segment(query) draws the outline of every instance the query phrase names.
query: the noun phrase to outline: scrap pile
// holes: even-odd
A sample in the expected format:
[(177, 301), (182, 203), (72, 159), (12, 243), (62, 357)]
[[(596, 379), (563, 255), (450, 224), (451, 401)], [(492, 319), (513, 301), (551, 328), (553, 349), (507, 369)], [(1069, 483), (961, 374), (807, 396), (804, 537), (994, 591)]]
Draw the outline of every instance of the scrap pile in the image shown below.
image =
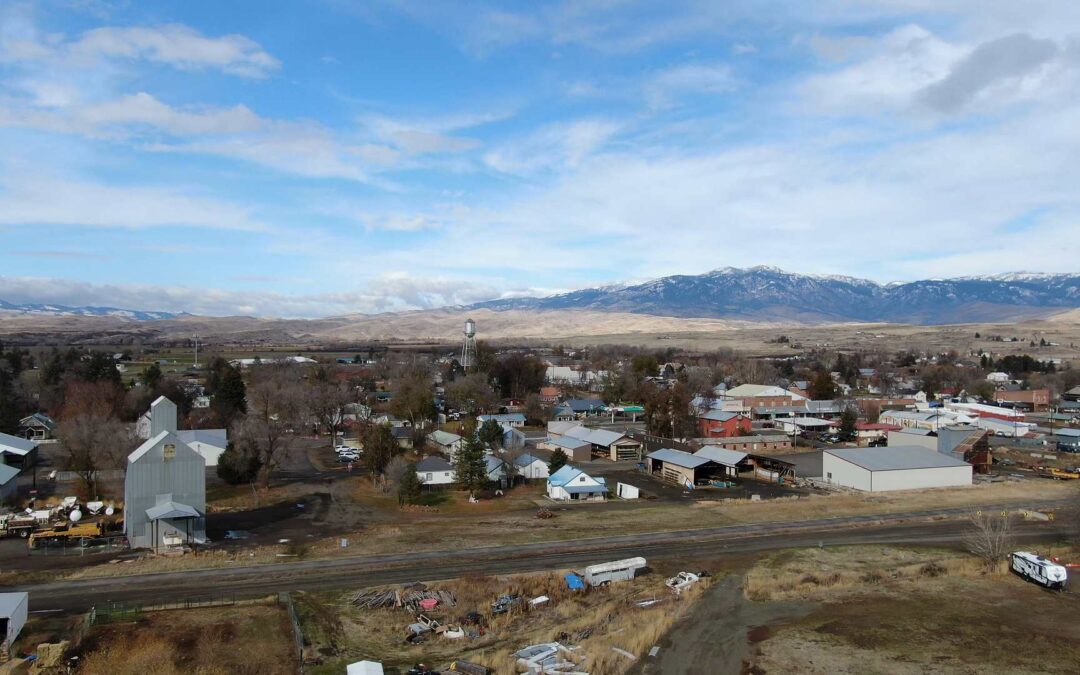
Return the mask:
[(398, 589), (367, 589), (355, 593), (351, 601), (356, 606), (367, 609), (392, 608), (404, 608), (413, 613), (422, 610), (430, 610), (439, 605), (450, 607), (456, 606), (456, 597), (452, 592), (440, 590), (431, 590), (421, 587), (411, 587)]

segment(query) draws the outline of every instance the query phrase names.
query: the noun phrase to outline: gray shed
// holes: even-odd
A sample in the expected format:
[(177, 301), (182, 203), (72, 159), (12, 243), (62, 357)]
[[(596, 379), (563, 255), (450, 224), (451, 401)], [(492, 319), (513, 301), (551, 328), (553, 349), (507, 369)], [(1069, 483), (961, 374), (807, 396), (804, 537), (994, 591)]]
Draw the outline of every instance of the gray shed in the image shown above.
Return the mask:
[(205, 542), (205, 459), (172, 432), (163, 431), (145, 442), (129, 456), (125, 484), (124, 522), (126, 535), (133, 548), (158, 548)]
[(12, 593), (0, 593), (0, 635), (3, 641), (0, 648), (4, 655), (9, 655), (12, 644), (17, 638), (26, 622), (28, 614), (28, 592), (14, 592)]

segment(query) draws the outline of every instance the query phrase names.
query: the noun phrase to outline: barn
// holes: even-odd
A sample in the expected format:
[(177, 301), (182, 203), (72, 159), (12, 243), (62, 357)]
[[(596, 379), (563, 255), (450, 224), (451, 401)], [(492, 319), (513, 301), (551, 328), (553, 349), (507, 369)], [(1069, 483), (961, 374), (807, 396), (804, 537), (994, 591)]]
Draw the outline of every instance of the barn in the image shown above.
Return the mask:
[(891, 447), (829, 449), (822, 452), (822, 478), (825, 482), (840, 486), (871, 492), (971, 485), (973, 467), (962, 460), (920, 446), (895, 446)]

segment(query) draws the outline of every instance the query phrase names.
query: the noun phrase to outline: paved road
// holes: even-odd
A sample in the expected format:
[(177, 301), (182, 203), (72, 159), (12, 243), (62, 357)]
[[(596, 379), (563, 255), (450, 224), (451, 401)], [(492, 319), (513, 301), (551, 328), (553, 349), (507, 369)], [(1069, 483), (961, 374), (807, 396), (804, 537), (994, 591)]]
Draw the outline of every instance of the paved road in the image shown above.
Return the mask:
[[(642, 555), (648, 559), (696, 558), (794, 547), (884, 543), (949, 545), (959, 543), (967, 526), (960, 518), (930, 521), (926, 518), (964, 514), (968, 509), (940, 509), (887, 516), (862, 516), (737, 526), (483, 548), (301, 561), (272, 565), (185, 571), (112, 578), (72, 580), (3, 589), (29, 591), (31, 611), (54, 610), (81, 611), (108, 601), (154, 603), (217, 595), (252, 597), (281, 591), (334, 589), (452, 578), (470, 573), (503, 574), (574, 567), (622, 557)], [(1022, 524), (1016, 533), (1022, 538), (1054, 538), (1062, 530), (1059, 522)], [(1063, 502), (1044, 502), (1028, 508), (1062, 506)]]

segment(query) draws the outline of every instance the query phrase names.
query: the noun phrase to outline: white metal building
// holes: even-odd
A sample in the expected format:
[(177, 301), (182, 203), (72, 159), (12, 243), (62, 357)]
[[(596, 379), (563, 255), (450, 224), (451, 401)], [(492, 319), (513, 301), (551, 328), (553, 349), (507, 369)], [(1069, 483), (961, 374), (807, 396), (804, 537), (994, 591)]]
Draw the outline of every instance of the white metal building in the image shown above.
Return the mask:
[(826, 483), (872, 492), (972, 485), (972, 466), (963, 461), (927, 448), (915, 446), (894, 447), (829, 449), (822, 452), (822, 478)]
[(19, 635), (26, 622), (28, 614), (28, 594), (24, 592), (14, 592), (10, 593), (0, 593), (0, 637), (4, 641), (0, 645), (0, 650), (5, 656), (10, 654), (11, 646)]

